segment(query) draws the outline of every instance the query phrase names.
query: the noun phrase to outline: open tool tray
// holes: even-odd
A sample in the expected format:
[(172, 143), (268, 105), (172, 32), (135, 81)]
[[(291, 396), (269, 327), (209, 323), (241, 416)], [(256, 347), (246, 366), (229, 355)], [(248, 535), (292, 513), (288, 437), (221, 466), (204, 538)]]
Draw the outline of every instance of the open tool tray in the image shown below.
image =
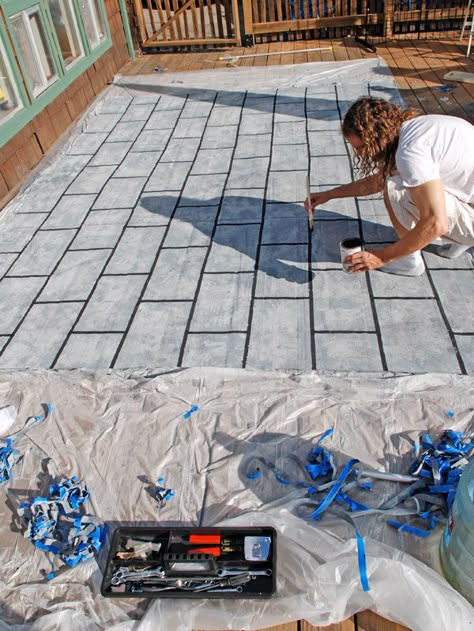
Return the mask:
[(106, 597), (173, 598), (268, 598), (274, 593), (276, 585), (276, 531), (271, 527), (227, 528), (167, 528), (129, 527), (117, 529), (114, 533), (101, 588), (102, 595)]

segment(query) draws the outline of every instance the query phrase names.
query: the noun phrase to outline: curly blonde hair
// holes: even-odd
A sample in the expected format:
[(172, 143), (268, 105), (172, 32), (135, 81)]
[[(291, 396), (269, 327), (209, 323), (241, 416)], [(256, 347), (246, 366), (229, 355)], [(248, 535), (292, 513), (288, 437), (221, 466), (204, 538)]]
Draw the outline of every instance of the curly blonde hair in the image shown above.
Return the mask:
[(394, 172), (395, 165), (395, 155), (398, 145), (400, 130), (402, 123), (419, 115), (418, 111), (412, 108), (403, 109), (398, 105), (379, 99), (371, 97), (363, 97), (354, 102), (347, 112), (343, 120), (342, 131), (344, 136), (355, 135), (363, 142), (361, 154), (356, 157), (356, 164), (364, 177), (376, 173), (381, 173), (385, 178)]

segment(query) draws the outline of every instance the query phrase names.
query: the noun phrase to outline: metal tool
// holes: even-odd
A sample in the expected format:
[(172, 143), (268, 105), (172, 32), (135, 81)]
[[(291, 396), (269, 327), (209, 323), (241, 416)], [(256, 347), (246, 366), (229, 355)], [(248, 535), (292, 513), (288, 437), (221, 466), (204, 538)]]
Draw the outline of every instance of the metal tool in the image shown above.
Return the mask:
[(231, 568), (229, 569), (220, 569), (217, 571), (217, 575), (222, 577), (227, 576), (238, 576), (245, 573), (249, 574), (252, 576), (271, 576), (273, 571), (269, 568), (264, 570), (254, 570), (250, 568), (241, 569), (237, 568)]

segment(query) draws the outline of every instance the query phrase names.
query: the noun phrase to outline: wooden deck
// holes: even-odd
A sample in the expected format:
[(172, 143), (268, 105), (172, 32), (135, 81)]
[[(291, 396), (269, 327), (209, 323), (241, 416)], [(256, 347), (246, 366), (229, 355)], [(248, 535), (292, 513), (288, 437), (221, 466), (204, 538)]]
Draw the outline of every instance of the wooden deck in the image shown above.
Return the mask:
[[(435, 113), (456, 115), (474, 123), (474, 84), (458, 83), (456, 88), (448, 93), (438, 89), (448, 82), (442, 77), (449, 71), (474, 72), (474, 59), (465, 57), (467, 41), (459, 42), (459, 34), (455, 33), (452, 38), (423, 40), (400, 40), (377, 44), (377, 54), (382, 57), (389, 66), (394, 76), (401, 94), (407, 103), (426, 113)], [(351, 37), (343, 40), (313, 40), (259, 44), (252, 48), (230, 47), (224, 50), (211, 50), (200, 52), (175, 52), (145, 55), (134, 62), (129, 63), (120, 71), (128, 75), (154, 73), (156, 67), (166, 68), (166, 73), (201, 70), (226, 67), (226, 62), (219, 61), (219, 57), (245, 55), (250, 57), (234, 61), (236, 66), (257, 66), (304, 63), (322, 61), (339, 61), (369, 58), (375, 56), (362, 48)], [(293, 50), (295, 54), (275, 55), (264, 57), (251, 57), (251, 54), (288, 52)], [(332, 50), (320, 52), (307, 52), (303, 49), (332, 46)]]
[[(459, 33), (450, 38), (423, 40), (400, 40), (377, 44), (377, 54), (382, 57), (391, 69), (400, 92), (408, 105), (416, 107), (425, 113), (435, 113), (456, 115), (474, 123), (474, 84), (458, 83), (456, 88), (448, 93), (438, 89), (448, 82), (442, 77), (449, 71), (474, 72), (474, 61), (465, 57), (467, 41), (459, 42)], [(162, 67), (166, 73), (201, 70), (226, 67), (226, 62), (219, 61), (219, 56), (249, 56), (235, 61), (235, 66), (259, 66), (302, 63), (322, 61), (340, 61), (369, 58), (374, 55), (362, 49), (351, 37), (343, 40), (330, 40), (283, 42), (260, 44), (252, 48), (230, 47), (224, 50), (211, 50), (200, 52), (179, 52), (155, 54), (147, 54), (122, 68), (121, 73), (129, 75), (155, 73), (155, 68)], [(384, 631), (406, 631), (406, 627), (387, 620), (370, 611), (364, 611), (341, 623), (324, 627), (315, 627), (304, 621), (299, 621), (271, 627), (265, 631)], [(252, 53), (280, 53), (293, 50), (294, 54), (274, 55), (266, 57), (251, 57)], [(307, 48), (332, 46), (332, 50), (320, 52), (304, 52)]]

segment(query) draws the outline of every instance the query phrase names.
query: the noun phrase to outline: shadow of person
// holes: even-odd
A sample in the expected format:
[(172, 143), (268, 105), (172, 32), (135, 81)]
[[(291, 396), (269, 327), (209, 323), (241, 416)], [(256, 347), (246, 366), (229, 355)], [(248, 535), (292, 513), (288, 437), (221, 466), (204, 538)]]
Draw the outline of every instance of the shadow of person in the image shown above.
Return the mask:
[(323, 208), (316, 210), (313, 233), (308, 230), (307, 214), (302, 204), (262, 199), (258, 197), (227, 194), (222, 199), (215, 197), (200, 200), (165, 192), (144, 194), (139, 202), (140, 207), (156, 216), (156, 225), (170, 225), (163, 243), (165, 248), (211, 246), (211, 252), (206, 264), (206, 272), (222, 273), (251, 272), (256, 270), (267, 277), (283, 280), (290, 284), (305, 285), (311, 282), (316, 271), (327, 269), (341, 269), (339, 243), (343, 239), (351, 237), (363, 237), (367, 243), (389, 243), (397, 239), (393, 227), (365, 220), (359, 221), (357, 217)]

